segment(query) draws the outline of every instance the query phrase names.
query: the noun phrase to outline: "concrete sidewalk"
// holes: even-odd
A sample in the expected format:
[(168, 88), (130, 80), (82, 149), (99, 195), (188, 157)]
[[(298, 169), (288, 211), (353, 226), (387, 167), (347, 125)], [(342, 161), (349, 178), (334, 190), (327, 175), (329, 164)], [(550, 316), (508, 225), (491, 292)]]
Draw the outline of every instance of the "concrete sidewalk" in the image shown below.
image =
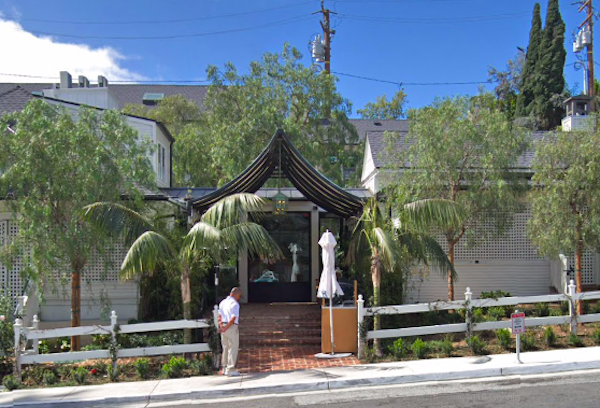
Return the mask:
[(600, 347), (521, 353), (523, 364), (518, 364), (514, 354), (424, 360), (304, 370), (300, 371), (246, 374), (236, 378), (216, 376), (125, 383), (113, 383), (104, 385), (18, 390), (0, 394), (0, 408), (16, 406), (25, 407), (81, 407), (106, 404), (129, 404), (179, 400), (183, 399), (194, 400), (307, 391), (339, 389), (375, 385), (402, 384), (424, 382), (549, 373), (600, 368)]

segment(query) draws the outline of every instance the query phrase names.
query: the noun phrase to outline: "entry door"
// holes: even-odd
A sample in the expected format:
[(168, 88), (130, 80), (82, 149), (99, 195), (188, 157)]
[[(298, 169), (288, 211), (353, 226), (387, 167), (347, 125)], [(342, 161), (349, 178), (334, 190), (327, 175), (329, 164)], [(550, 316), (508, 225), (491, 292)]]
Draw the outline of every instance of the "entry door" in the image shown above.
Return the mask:
[(257, 258), (249, 258), (248, 267), (248, 280), (249, 302), (307, 302), (311, 300), (311, 286), (310, 277), (312, 237), (310, 233), (311, 219), (311, 212), (291, 212), (281, 215), (266, 214), (261, 223), (278, 244), (284, 256), (283, 259), (273, 264), (269, 264)]

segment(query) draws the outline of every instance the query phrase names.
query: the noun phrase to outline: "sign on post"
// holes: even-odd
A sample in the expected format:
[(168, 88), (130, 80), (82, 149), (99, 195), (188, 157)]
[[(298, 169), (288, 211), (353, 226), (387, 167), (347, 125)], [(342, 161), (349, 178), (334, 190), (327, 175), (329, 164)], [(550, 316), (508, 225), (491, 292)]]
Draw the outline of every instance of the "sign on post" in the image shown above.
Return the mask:
[(521, 312), (518, 312), (511, 314), (512, 328), (512, 333), (515, 334), (522, 334), (526, 332), (525, 319), (525, 313)]
[(520, 334), (526, 333), (525, 317), (525, 313), (515, 310), (515, 313), (511, 314), (512, 329), (512, 333), (516, 335), (516, 351), (517, 361), (520, 365), (522, 362), (520, 359)]

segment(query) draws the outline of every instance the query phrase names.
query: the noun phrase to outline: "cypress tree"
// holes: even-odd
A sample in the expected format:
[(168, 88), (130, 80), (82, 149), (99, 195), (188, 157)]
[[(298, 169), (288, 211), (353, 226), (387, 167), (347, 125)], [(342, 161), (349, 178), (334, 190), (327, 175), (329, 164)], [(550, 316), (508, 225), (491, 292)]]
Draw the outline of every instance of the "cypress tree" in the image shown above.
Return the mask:
[(533, 112), (539, 121), (540, 128), (547, 130), (552, 129), (560, 125), (564, 112), (563, 106), (556, 106), (554, 95), (563, 94), (565, 83), (563, 72), (566, 56), (564, 45), (565, 25), (560, 13), (558, 0), (549, 0), (545, 25), (540, 46), (539, 60), (536, 65), (535, 75)]
[(534, 100), (534, 90), (536, 66), (539, 59), (540, 50), (540, 46), (542, 38), (542, 22), (541, 18), (540, 3), (534, 5), (533, 15), (526, 57), (521, 76), (521, 82), (519, 92), (517, 99), (516, 112), (517, 117), (529, 116), (531, 110), (531, 105)]

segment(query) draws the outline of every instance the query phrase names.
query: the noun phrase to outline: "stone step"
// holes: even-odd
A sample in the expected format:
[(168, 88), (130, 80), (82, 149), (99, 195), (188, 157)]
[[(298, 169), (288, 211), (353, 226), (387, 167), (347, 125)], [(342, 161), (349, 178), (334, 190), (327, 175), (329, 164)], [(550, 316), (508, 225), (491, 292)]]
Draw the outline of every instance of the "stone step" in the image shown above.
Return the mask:
[(261, 346), (286, 347), (302, 345), (316, 345), (321, 343), (321, 338), (310, 337), (288, 338), (276, 338), (278, 339), (259, 337), (253, 338), (245, 338), (240, 340), (241, 349), (242, 348)]

